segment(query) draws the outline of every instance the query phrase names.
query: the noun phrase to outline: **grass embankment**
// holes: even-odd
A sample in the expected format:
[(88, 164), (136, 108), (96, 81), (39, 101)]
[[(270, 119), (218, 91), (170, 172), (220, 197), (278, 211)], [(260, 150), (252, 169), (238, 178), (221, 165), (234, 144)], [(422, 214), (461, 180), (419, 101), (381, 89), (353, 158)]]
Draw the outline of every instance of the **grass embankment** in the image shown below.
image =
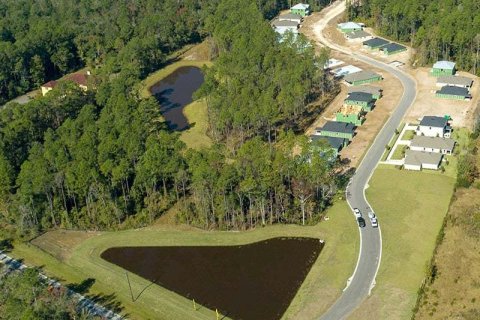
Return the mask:
[[(207, 147), (211, 145), (212, 141), (207, 135), (208, 124), (207, 111), (207, 106), (204, 100), (202, 99), (193, 102), (184, 108), (184, 114), (191, 126), (190, 128), (181, 132), (181, 140), (186, 143), (187, 147), (197, 149), (203, 147)], [(212, 62), (204, 60), (200, 61), (192, 60), (180, 60), (170, 64), (148, 76), (140, 85), (140, 97), (145, 98), (151, 96), (150, 88), (157, 83), (180, 67), (192, 66), (201, 68), (205, 66), (211, 66)]]
[[(79, 283), (91, 277), (96, 280), (88, 293), (106, 296), (114, 294), (116, 299), (124, 308), (123, 314), (127, 314), (130, 319), (215, 319), (215, 312), (203, 307), (194, 312), (192, 301), (156, 285), (147, 288), (136, 302), (132, 302), (124, 270), (101, 259), (99, 254), (108, 248), (118, 246), (211, 245), (227, 245), (244, 244), (280, 236), (300, 236), (321, 238), (327, 241), (324, 249), (315, 263), (286, 313), (285, 319), (314, 318), (322, 314), (340, 294), (353, 270), (357, 259), (359, 240), (355, 222), (345, 201), (339, 201), (326, 211), (330, 219), (313, 226), (277, 225), (244, 232), (209, 232), (182, 226), (173, 226), (159, 225), (144, 229), (103, 233), (87, 237), (83, 236), (77, 241), (72, 240), (65, 246), (62, 241), (67, 237), (78, 237), (79, 234), (60, 231), (50, 232), (36, 239), (34, 243), (40, 247), (29, 244), (16, 244), (12, 256), (25, 259), (26, 264), (42, 266), (47, 273), (61, 279), (66, 283)], [(137, 276), (129, 274), (135, 296), (150, 283)], [(50, 252), (43, 251), (38, 247), (44, 248)]]
[(388, 156), (391, 151), (391, 149), (394, 145), (403, 129), (405, 125), (405, 123), (401, 123), (400, 125), (395, 132), (394, 136), (392, 137), (390, 141), (386, 147), (381, 159), (381, 161), (386, 161)]
[(366, 192), (367, 197), (378, 215), (382, 232), (383, 248), (381, 264), (376, 281), (377, 284), (371, 295), (361, 307), (352, 315), (351, 319), (410, 319), (417, 297), (417, 292), (425, 276), (425, 272), (435, 247), (435, 241), (440, 230), (452, 196), (455, 179), (446, 175), (439, 173), (434, 174), (401, 170), (386, 166), (379, 166), (372, 177), (369, 188)]
[(444, 236), (437, 248), (433, 263), (432, 272), (420, 300), (419, 309), (415, 317), (416, 320), (431, 319), (455, 319), (476, 320), (480, 318), (480, 268), (476, 267), (480, 264), (480, 255), (479, 251), (480, 243), (478, 236), (480, 228), (478, 209), (480, 205), (480, 190), (472, 188), (468, 189), (461, 189), (457, 191), (449, 211), (444, 229)]

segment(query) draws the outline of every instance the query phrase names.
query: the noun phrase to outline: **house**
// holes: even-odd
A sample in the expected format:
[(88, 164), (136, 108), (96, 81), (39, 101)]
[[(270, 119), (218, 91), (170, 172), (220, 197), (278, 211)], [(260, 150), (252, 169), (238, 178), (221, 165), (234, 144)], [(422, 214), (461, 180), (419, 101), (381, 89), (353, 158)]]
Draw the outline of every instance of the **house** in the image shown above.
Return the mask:
[(416, 135), (421, 135), (429, 137), (441, 137), (450, 138), (452, 129), (448, 123), (449, 117), (445, 116), (446, 117), (430, 116), (424, 116), (416, 129)]
[(300, 24), (302, 21), (302, 16), (298, 14), (288, 13), (287, 13), (279, 16), (278, 19), (280, 21), (290, 21), (295, 22), (298, 24)]
[(390, 42), (381, 38), (375, 37), (375, 38), (368, 40), (367, 40), (362, 43), (363, 45), (364, 46), (372, 50), (375, 49), (377, 49), (386, 45), (390, 43)]
[(437, 79), (437, 83), (436, 81), (437, 86), (443, 87), (444, 86), (455, 86), (465, 88), (471, 88), (473, 84), (473, 79), (466, 77), (460, 76), (446, 75), (444, 76), (439, 76)]
[(390, 55), (405, 51), (408, 49), (404, 46), (396, 43), (390, 43), (388, 44), (383, 46), (379, 49), (386, 55)]
[(295, 5), (290, 8), (290, 12), (293, 14), (297, 14), (303, 17), (308, 16), (310, 13), (310, 6), (311, 5), (307, 4), (300, 3)]
[(353, 85), (360, 85), (362, 84), (376, 82), (382, 80), (382, 76), (376, 73), (368, 71), (361, 71), (346, 75), (345, 74), (344, 79), (348, 84)]
[(458, 100), (470, 100), (472, 97), (469, 93), (468, 89), (463, 87), (451, 86), (444, 86), (440, 90), (436, 91), (436, 97), (445, 99)]
[(366, 85), (361, 85), (363, 86), (356, 86), (348, 87), (348, 92), (349, 94), (355, 92), (363, 92), (371, 94), (373, 99), (377, 100), (381, 98), (382, 96), (382, 89), (378, 87)]
[(362, 71), (362, 69), (352, 65), (348, 65), (334, 70), (331, 72), (335, 75), (334, 76), (338, 78), (344, 76)]
[(351, 40), (363, 40), (372, 38), (371, 34), (362, 30), (358, 30), (360, 31), (354, 31), (346, 33), (345, 34), (346, 39)]
[(354, 22), (347, 22), (343, 23), (339, 23), (337, 26), (337, 29), (344, 33), (347, 33), (355, 31), (359, 31), (363, 30), (363, 27), (360, 25)]
[(344, 147), (348, 145), (348, 140), (343, 138), (333, 137), (315, 135), (311, 135), (310, 137), (310, 141), (312, 142), (317, 141), (323, 141), (331, 147), (334, 152), (335, 159), (338, 155), (338, 152)]
[(88, 89), (88, 84), (89, 80), (90, 72), (87, 71), (87, 73), (77, 73), (69, 75), (62, 79), (57, 81), (55, 80), (50, 81), (42, 85), (41, 88), (42, 95), (44, 96), (49, 92), (55, 88), (61, 81), (69, 81), (73, 82), (79, 86), (82, 90), (87, 91)]
[(444, 154), (439, 153), (427, 152), (410, 150), (406, 150), (406, 155), (404, 163), (404, 168), (408, 170), (414, 170), (418, 171), (422, 169), (427, 169), (438, 170)]
[(375, 100), (373, 98), (371, 94), (363, 92), (353, 92), (348, 95), (348, 97), (344, 100), (344, 104), (350, 106), (359, 106), (361, 107), (363, 111), (371, 111), (373, 108)]
[(355, 125), (350, 123), (332, 121), (328, 121), (324, 126), (320, 128), (316, 128), (316, 134), (321, 136), (330, 137), (342, 138), (350, 140), (353, 138), (355, 130)]
[(330, 69), (341, 65), (345, 63), (343, 61), (332, 58), (325, 63), (324, 68), (325, 69)]
[(346, 105), (348, 106), (343, 106), (336, 114), (336, 121), (339, 122), (353, 123), (356, 126), (361, 126), (365, 120), (364, 113), (364, 112), (361, 106)]
[(455, 64), (454, 62), (446, 61), (437, 61), (433, 66), (432, 71), (431, 69), (431, 74), (436, 77), (446, 75), (454, 75), (456, 71), (455, 68)]
[(289, 31), (293, 33), (294, 34), (298, 33), (298, 23), (297, 23), (293, 21), (285, 20), (281, 21), (277, 19), (272, 22), (273, 27), (276, 32), (282, 35), (287, 32)]
[(453, 153), (453, 151), (455, 144), (455, 140), (449, 138), (437, 137), (432, 137), (417, 135), (413, 137), (410, 143), (410, 149), (416, 151), (420, 151), (440, 153), (449, 155)]

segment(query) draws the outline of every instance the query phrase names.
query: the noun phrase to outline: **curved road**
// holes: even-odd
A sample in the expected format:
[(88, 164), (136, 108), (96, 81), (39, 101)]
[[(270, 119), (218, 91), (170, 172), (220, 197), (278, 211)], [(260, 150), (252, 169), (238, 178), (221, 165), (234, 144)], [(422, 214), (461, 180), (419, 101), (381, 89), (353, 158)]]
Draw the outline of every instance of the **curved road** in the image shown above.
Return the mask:
[[(328, 22), (340, 14), (345, 10), (345, 0), (335, 2), (324, 10), (324, 18), (315, 24), (314, 31), (320, 42), (332, 49), (348, 54), (354, 58), (387, 72), (399, 79), (402, 84), (404, 91), (402, 98), (393, 112), (376, 137), (357, 169), (347, 188), (347, 199), (351, 208), (359, 208), (366, 221), (367, 227), (359, 228), (360, 238), (360, 250), (356, 268), (343, 293), (340, 297), (320, 319), (325, 320), (335, 320), (344, 319), (350, 314), (367, 298), (375, 284), (375, 278), (380, 264), (382, 248), (381, 228), (372, 228), (369, 223), (367, 213), (370, 206), (365, 196), (365, 190), (368, 186), (368, 182), (383, 154), (385, 147), (394, 135), (395, 130), (400, 124), (406, 112), (416, 98), (416, 82), (406, 73), (387, 64), (358, 53), (354, 52), (347, 48), (336, 45), (324, 37), (322, 32)], [(378, 221), (381, 222), (381, 215)]]

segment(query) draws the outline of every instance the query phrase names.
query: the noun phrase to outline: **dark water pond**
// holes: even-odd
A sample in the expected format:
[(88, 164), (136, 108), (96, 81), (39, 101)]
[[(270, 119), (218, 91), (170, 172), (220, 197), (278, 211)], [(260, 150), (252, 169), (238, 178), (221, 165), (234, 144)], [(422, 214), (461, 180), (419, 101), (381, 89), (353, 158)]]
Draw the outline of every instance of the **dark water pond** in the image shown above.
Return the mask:
[(185, 130), (190, 126), (183, 112), (184, 107), (193, 101), (192, 96), (195, 91), (199, 88), (204, 81), (204, 76), (200, 68), (189, 66), (178, 68), (172, 73), (154, 85), (150, 89), (151, 93), (157, 98), (161, 106), (161, 112), (169, 127), (174, 130)]
[(196, 302), (213, 310), (218, 309), (222, 314), (234, 319), (263, 320), (280, 319), (292, 300), (324, 246), (318, 239), (308, 238), (274, 238), (267, 240), (240, 246), (181, 246), (159, 247), (121, 247), (109, 248), (101, 254), (102, 258), (127, 270), (190, 299), (195, 299)]

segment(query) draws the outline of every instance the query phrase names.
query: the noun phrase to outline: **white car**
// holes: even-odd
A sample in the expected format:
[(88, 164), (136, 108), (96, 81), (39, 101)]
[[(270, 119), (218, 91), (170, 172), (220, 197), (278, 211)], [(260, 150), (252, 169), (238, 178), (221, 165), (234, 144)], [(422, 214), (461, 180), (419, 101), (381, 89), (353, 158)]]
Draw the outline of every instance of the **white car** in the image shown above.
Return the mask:
[(378, 222), (376, 218), (377, 217), (372, 217), (374, 218), (370, 218), (370, 220), (372, 227), (376, 228), (377, 226), (378, 228)]
[(368, 217), (371, 219), (376, 218), (375, 213), (371, 211), (368, 213)]
[(355, 208), (353, 209), (355, 217), (358, 218), (362, 217), (362, 215), (359, 209), (357, 208)]

